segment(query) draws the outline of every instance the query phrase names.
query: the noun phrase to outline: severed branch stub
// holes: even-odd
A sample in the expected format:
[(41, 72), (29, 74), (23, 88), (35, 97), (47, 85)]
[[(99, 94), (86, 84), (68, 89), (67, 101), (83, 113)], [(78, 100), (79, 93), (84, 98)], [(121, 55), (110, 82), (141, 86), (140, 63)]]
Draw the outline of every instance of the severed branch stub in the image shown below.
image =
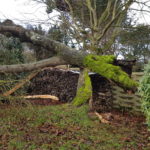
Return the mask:
[(105, 119), (104, 119), (102, 115), (95, 111), (95, 114), (99, 119), (102, 123), (108, 124), (110, 122), (108, 121)]

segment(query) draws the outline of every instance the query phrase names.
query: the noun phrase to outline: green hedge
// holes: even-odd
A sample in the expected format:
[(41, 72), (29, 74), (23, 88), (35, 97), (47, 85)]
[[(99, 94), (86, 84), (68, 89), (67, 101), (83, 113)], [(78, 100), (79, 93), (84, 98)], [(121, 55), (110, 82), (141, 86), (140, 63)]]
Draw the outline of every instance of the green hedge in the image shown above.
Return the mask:
[(149, 64), (145, 66), (144, 72), (144, 76), (142, 78), (140, 82), (139, 91), (142, 97), (142, 109), (146, 116), (146, 118), (149, 129), (150, 131), (150, 61)]

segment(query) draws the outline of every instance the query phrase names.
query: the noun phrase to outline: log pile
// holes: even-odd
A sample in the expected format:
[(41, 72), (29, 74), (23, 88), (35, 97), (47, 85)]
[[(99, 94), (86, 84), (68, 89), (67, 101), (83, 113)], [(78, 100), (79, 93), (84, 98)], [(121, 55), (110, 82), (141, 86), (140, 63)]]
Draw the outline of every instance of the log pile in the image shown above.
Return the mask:
[(31, 95), (36, 95), (36, 94), (40, 95), (44, 94), (48, 94), (56, 96), (61, 100), (59, 101), (66, 102), (70, 102), (75, 97), (77, 85), (79, 74), (77, 73), (72, 72), (63, 70), (55, 69), (53, 69), (49, 68), (51, 69), (46, 69), (39, 73), (38, 73), (36, 77), (31, 80), (31, 83), (28, 89), (27, 93)]
[(93, 91), (93, 106), (92, 106), (94, 110), (96, 110), (98, 112), (106, 112), (111, 110), (113, 105), (112, 90), (112, 86), (110, 81), (109, 81), (105, 78), (97, 74), (94, 74), (90, 75), (92, 83)]
[[(39, 94), (37, 95), (44, 94), (48, 94), (53, 95), (58, 97), (61, 102), (71, 102), (75, 96), (76, 95), (76, 91), (79, 74), (78, 72), (74, 72), (65, 70), (55, 69), (46, 69), (36, 75), (36, 77), (32, 79), (29, 87), (27, 93), (31, 95)], [(92, 83), (93, 91), (93, 98), (94, 100), (93, 104), (93, 108), (99, 112), (100, 111), (110, 110), (112, 106), (112, 97), (111, 90), (110, 86), (111, 86), (109, 81), (97, 74), (90, 74), (91, 79)]]
[[(45, 94), (52, 95), (58, 97), (61, 102), (71, 102), (75, 96), (76, 92), (77, 84), (79, 76), (79, 72), (75, 72), (67, 70), (63, 70), (54, 68), (47, 68), (40, 72), (32, 79), (29, 87), (27, 93), (30, 95), (41, 95)], [(109, 111), (112, 109), (113, 105), (113, 99), (112, 88), (112, 84), (110, 81), (103, 77), (97, 74), (91, 73), (90, 75), (92, 83), (93, 91), (93, 109), (97, 111), (98, 112), (104, 112)], [(132, 69), (132, 62), (128, 62), (120, 61), (116, 64), (119, 65), (119, 62), (123, 70), (127, 72), (130, 76), (131, 75)]]

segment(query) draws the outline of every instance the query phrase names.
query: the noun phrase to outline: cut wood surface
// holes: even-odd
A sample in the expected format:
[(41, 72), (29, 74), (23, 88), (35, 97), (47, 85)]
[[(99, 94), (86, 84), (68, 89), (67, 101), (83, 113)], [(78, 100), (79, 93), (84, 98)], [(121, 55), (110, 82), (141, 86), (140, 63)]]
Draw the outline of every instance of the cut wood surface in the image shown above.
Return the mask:
[(95, 114), (99, 119), (102, 123), (108, 124), (110, 122), (108, 121), (105, 119), (104, 119), (102, 115), (97, 112), (95, 112)]
[(55, 96), (51, 95), (30, 95), (28, 96), (24, 96), (25, 99), (40, 98), (43, 99), (51, 99), (57, 101), (59, 101), (59, 98)]

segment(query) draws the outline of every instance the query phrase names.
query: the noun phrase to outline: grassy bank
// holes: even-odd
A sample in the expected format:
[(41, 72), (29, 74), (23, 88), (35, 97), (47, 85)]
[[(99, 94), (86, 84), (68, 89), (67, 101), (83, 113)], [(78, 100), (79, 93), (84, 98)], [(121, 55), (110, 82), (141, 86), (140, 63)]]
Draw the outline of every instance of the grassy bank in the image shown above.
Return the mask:
[(124, 115), (118, 113), (114, 113), (114, 121), (110, 124), (103, 124), (99, 122), (96, 118), (88, 116), (88, 106), (83, 106), (78, 108), (71, 106), (66, 105), (48, 106), (32, 106), (24, 107), (4, 106), (0, 106), (0, 150), (64, 150), (135, 150), (139, 149), (148, 150), (148, 133), (143, 125), (143, 120), (140, 120), (135, 117), (128, 117)]

